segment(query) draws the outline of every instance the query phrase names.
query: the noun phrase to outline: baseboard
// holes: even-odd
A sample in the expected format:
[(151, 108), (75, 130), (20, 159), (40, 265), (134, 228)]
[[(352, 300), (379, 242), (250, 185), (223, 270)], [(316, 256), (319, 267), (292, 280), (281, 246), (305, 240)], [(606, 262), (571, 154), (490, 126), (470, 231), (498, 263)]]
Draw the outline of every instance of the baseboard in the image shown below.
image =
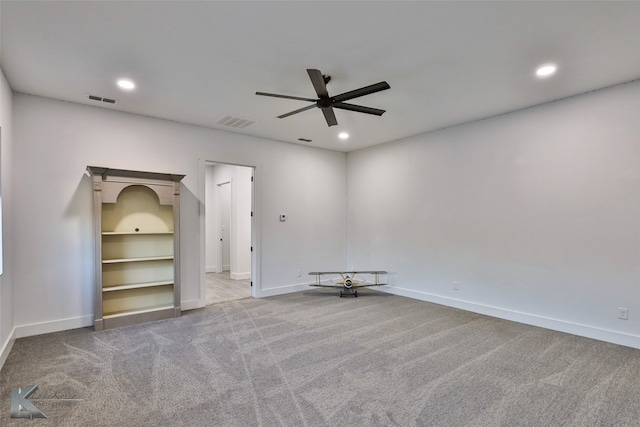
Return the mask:
[(309, 289), (309, 283), (304, 283), (302, 284), (295, 284), (266, 289), (258, 289), (256, 292), (256, 297), (259, 298), (273, 296), (302, 291)]
[(71, 318), (47, 322), (38, 323), (27, 325), (17, 326), (15, 329), (15, 337), (20, 338), (37, 335), (73, 329), (93, 326), (94, 322), (93, 316), (83, 316), (79, 317)]
[[(4, 345), (0, 353), (0, 367), (1, 367), (13, 345), (14, 339), (44, 334), (63, 331), (67, 330), (93, 326), (94, 322), (93, 316), (83, 316), (79, 317), (19, 326), (15, 327), (10, 337)], [(181, 309), (184, 311), (203, 307), (206, 305), (200, 300), (189, 300), (181, 303)]]
[(195, 300), (183, 301), (181, 303), (181, 309), (182, 311), (186, 311), (205, 307), (206, 305), (206, 300), (194, 299)]
[(250, 279), (251, 277), (251, 272), (241, 273), (235, 273), (231, 272), (230, 274), (230, 278), (234, 280), (241, 280)]
[(384, 286), (379, 289), (385, 292), (447, 306), (481, 314), (566, 333), (635, 348), (640, 349), (640, 336), (614, 331), (587, 325), (511, 310), (499, 307), (490, 306), (433, 294), (392, 286)]
[(209, 266), (211, 267), (206, 267), (205, 270), (206, 273), (216, 273), (217, 271), (217, 267), (215, 266)]
[(14, 327), (6, 341), (0, 349), (0, 370), (1, 370), (5, 362), (8, 357), (16, 339), (16, 330)]

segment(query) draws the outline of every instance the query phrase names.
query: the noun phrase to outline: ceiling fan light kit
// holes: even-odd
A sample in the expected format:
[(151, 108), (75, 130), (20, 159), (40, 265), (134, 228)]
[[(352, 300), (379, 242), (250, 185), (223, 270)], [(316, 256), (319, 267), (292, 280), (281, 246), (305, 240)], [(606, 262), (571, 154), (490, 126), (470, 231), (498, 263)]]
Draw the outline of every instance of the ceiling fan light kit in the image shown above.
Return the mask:
[(385, 110), (352, 104), (344, 102), (353, 99), (388, 89), (390, 89), (389, 84), (385, 81), (350, 91), (331, 97), (329, 95), (326, 86), (330, 81), (331, 77), (327, 75), (323, 75), (321, 71), (316, 69), (307, 69), (307, 71), (318, 98), (316, 99), (261, 92), (256, 92), (256, 95), (266, 96), (312, 102), (313, 104), (307, 106), (279, 116), (277, 118), (284, 118), (316, 107), (322, 110), (324, 116), (328, 126), (333, 126), (338, 124), (333, 109), (335, 108), (363, 113), (380, 116), (385, 112)]

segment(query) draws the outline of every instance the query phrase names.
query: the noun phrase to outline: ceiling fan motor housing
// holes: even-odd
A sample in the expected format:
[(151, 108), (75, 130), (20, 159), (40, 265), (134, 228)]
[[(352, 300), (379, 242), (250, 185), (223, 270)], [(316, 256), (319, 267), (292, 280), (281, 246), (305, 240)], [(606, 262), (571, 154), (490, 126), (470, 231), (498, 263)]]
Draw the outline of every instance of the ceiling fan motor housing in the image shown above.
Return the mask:
[(319, 98), (316, 104), (318, 106), (316, 107), (323, 109), (330, 108), (332, 107), (334, 102), (332, 98)]

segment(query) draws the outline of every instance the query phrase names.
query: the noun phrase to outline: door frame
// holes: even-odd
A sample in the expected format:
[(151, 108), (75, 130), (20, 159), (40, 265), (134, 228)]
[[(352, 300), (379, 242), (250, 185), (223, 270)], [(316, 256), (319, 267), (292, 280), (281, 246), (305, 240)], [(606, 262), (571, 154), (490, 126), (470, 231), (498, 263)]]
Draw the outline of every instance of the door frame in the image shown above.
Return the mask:
[(261, 296), (261, 255), (260, 246), (261, 202), (260, 183), (261, 169), (259, 165), (251, 164), (245, 164), (215, 160), (214, 157), (200, 154), (198, 158), (198, 192), (200, 227), (200, 253), (199, 260), (200, 282), (200, 291), (197, 298), (181, 302), (183, 310), (189, 310), (206, 306), (206, 230), (206, 173), (206, 167), (210, 164), (224, 164), (234, 166), (248, 167), (252, 169), (252, 186), (251, 209), (252, 213), (251, 224), (251, 296), (257, 298)]

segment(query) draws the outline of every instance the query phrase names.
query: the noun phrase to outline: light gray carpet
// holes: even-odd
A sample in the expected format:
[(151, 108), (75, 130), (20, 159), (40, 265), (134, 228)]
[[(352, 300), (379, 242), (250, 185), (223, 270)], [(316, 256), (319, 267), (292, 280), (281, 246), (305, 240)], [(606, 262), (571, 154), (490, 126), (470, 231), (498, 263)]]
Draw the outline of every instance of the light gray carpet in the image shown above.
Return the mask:
[[(442, 426), (640, 426), (640, 351), (364, 289), (358, 298), (338, 298), (336, 291), (320, 289), (264, 299), (247, 299), (219, 304), (186, 314), (180, 318), (95, 333), (82, 329), (17, 340), (0, 376), (0, 425), (5, 426)], [(13, 420), (9, 418), (10, 388), (38, 384), (39, 388), (31, 401), (50, 417), (45, 420)]]

